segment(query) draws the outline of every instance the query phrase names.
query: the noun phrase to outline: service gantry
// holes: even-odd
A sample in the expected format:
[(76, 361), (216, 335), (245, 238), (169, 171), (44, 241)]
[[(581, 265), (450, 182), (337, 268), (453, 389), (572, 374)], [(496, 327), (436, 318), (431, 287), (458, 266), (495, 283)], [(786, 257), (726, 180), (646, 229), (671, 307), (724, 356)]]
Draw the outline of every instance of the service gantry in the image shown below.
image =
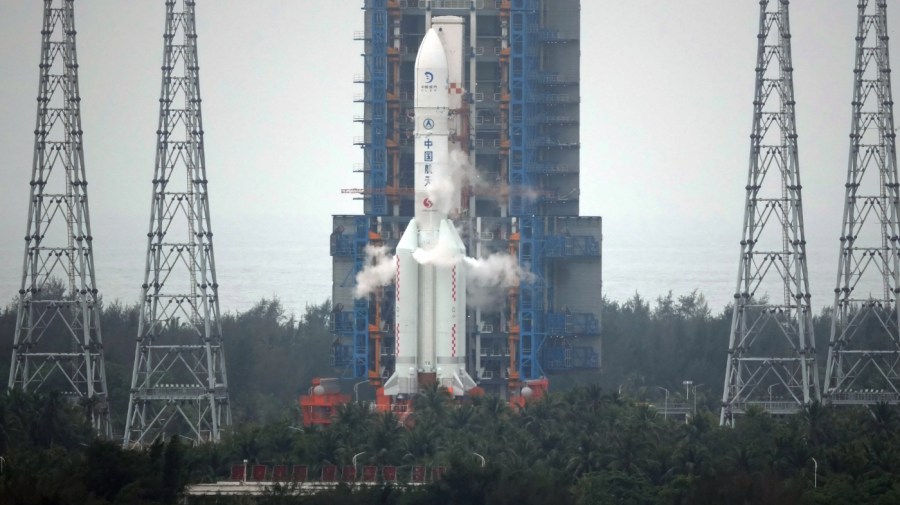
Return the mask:
[(124, 440), (125, 447), (145, 445), (167, 435), (177, 434), (199, 442), (217, 442), (231, 419), (213, 248), (204, 153), (194, 0), (166, 0), (166, 9), (160, 109), (150, 222), (137, 342)]
[(741, 249), (730, 334), (720, 420), (721, 424), (733, 425), (736, 415), (745, 413), (748, 407), (757, 406), (772, 414), (791, 414), (819, 397), (809, 290), (796, 133), (788, 0), (770, 2), (778, 7), (770, 11), (768, 0), (761, 0), (760, 11), (753, 121)]
[(99, 298), (95, 275), (84, 160), (73, 0), (44, 0), (39, 87), (33, 161), (22, 280), (17, 303), (17, 315), (8, 388), (40, 392), (61, 391), (84, 406), (94, 428), (101, 436), (110, 437), (109, 409), (99, 314)]
[(900, 194), (898, 183), (890, 73), (886, 8), (886, 1), (859, 0), (849, 158), (837, 277), (824, 393), (828, 403), (863, 405), (881, 402), (900, 403), (900, 310), (896, 298), (900, 292), (900, 258), (898, 252), (900, 237)]
[(436, 16), (462, 17), (466, 48), (462, 82), (463, 105), (452, 113), (462, 121), (453, 136), (467, 155), (473, 173), (462, 189), (461, 213), (455, 219), (470, 257), (507, 253), (531, 276), (520, 284), (484, 289), (494, 303), (469, 307), (466, 332), (469, 371), (485, 391), (515, 398), (528, 382), (571, 372), (596, 372), (600, 366), (600, 308), (602, 301), (601, 217), (580, 215), (580, 0), (362, 0), (365, 27), (354, 36), (364, 44), (364, 72), (355, 78), (365, 89), (356, 99), (363, 109), (356, 119), (363, 127), (363, 135), (354, 140), (363, 151), (363, 160), (354, 170), (362, 174), (363, 187), (344, 190), (363, 200), (363, 215), (334, 215), (332, 232), (334, 364), (344, 379), (368, 379), (375, 388), (394, 371), (394, 285), (387, 285), (365, 298), (354, 297), (355, 277), (367, 265), (366, 245), (382, 245), (392, 251), (413, 214), (413, 129), (414, 61), (421, 40)]

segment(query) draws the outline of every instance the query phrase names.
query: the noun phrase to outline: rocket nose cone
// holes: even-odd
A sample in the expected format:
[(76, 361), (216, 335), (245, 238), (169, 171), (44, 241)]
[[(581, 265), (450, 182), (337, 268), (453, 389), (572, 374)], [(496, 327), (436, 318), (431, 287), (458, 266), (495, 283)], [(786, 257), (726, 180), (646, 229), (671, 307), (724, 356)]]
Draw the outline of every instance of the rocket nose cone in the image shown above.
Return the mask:
[(418, 68), (446, 68), (448, 65), (446, 55), (441, 41), (439, 36), (434, 28), (430, 28), (423, 39), (416, 57), (415, 66)]

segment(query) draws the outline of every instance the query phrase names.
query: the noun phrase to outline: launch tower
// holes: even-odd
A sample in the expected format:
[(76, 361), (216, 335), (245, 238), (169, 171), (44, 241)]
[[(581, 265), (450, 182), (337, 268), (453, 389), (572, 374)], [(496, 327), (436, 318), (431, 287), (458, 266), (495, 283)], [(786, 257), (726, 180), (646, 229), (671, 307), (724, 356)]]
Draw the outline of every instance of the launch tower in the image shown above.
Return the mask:
[(363, 162), (353, 168), (363, 176), (364, 187), (344, 190), (363, 200), (364, 215), (335, 217), (330, 249), (333, 259), (334, 363), (345, 378), (368, 379), (377, 387), (395, 371), (395, 287), (392, 283), (363, 298), (354, 298), (355, 276), (367, 264), (366, 246), (383, 246), (393, 252), (414, 213), (414, 64), (417, 50), (433, 20), (449, 16), (463, 18), (463, 74), (458, 81), (459, 105), (450, 105), (458, 122), (450, 136), (467, 154), (472, 173), (461, 189), (461, 209), (453, 218), (468, 255), (476, 258), (506, 252), (530, 275), (526, 281), (493, 292), (487, 301), (469, 297), (465, 329), (466, 367), (479, 386), (493, 393), (517, 395), (526, 381), (564, 373), (600, 369), (601, 218), (579, 215), (580, 0), (363, 0), (365, 28), (355, 36), (364, 43), (364, 73), (356, 78), (365, 91), (356, 98), (364, 112), (355, 119), (363, 125), (364, 135), (354, 141), (363, 150)]
[(754, 404), (773, 414), (790, 414), (819, 397), (807, 270), (795, 118), (788, 0), (761, 0), (751, 148), (740, 256), (729, 343), (720, 422), (733, 425), (735, 417)]
[(863, 405), (881, 402), (900, 403), (900, 309), (896, 301), (900, 290), (900, 258), (898, 252), (900, 237), (900, 187), (898, 183), (887, 27), (886, 1), (859, 0), (849, 160), (835, 297), (825, 383), (825, 396), (829, 403)]
[(85, 407), (94, 428), (101, 436), (110, 437), (109, 410), (99, 315), (99, 295), (95, 275), (82, 136), (79, 87), (73, 0), (44, 0), (39, 87), (32, 173), (22, 278), (17, 304), (17, 315), (8, 388), (43, 392), (54, 390), (69, 394)]
[(125, 446), (146, 445), (165, 435), (178, 434), (199, 442), (218, 442), (223, 430), (231, 421), (213, 246), (204, 152), (194, 0), (166, 0), (166, 9), (159, 122), (145, 272), (141, 293), (141, 307), (124, 441)]

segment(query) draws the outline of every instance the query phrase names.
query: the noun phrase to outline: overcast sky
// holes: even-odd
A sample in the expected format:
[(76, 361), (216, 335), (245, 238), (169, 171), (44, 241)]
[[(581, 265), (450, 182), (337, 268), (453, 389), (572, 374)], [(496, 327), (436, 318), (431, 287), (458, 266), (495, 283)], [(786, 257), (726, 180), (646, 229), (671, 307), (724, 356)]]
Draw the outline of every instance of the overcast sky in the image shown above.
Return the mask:
[[(582, 0), (581, 213), (604, 216), (605, 283), (614, 283), (620, 264), (613, 251), (623, 245), (659, 248), (658, 262), (674, 272), (685, 266), (665, 250), (699, 245), (733, 247), (735, 263), (708, 274), (731, 285), (736, 274), (749, 144), (759, 3), (755, 0)], [(351, 119), (357, 111), (351, 97), (362, 90), (351, 78), (362, 71), (362, 45), (351, 36), (363, 27), (361, 0), (314, 2), (306, 0), (201, 0), (196, 3), (201, 85), (212, 218), (217, 240), (261, 239), (261, 229), (277, 251), (280, 232), (323, 244), (324, 257), (304, 259), (331, 268), (326, 246), (331, 214), (361, 212), (361, 205), (339, 192), (342, 187), (361, 187), (361, 177), (351, 169), (363, 156), (351, 140), (362, 131)], [(162, 0), (77, 0), (76, 21), (86, 165), (97, 257), (110, 241), (128, 241), (144, 248), (155, 149), (164, 10)], [(856, 8), (853, 0), (795, 0), (791, 6), (799, 153), (810, 261), (835, 272), (848, 148)], [(25, 224), (32, 155), (42, 2), (0, 0), (0, 228), (4, 245), (20, 248)], [(835, 276), (813, 280), (816, 292), (831, 290)], [(143, 272), (143, 253), (137, 253), (135, 285)], [(3, 285), (0, 300), (12, 298), (15, 287)], [(9, 268), (19, 269), (21, 252)], [(651, 295), (668, 290), (664, 283)]]

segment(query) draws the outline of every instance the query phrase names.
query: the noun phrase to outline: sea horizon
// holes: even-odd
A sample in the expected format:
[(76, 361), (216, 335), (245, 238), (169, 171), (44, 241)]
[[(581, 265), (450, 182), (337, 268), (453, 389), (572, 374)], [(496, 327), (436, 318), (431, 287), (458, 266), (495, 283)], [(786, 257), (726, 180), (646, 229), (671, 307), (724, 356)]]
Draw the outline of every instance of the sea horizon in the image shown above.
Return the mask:
[[(246, 311), (263, 299), (278, 299), (288, 315), (302, 316), (307, 305), (318, 305), (331, 298), (331, 259), (329, 255), (328, 228), (318, 221), (297, 226), (310, 228), (307, 234), (275, 232), (262, 226), (223, 230), (216, 233), (215, 250), (221, 310), (223, 314)], [(652, 246), (605, 233), (602, 247), (603, 275), (602, 293), (608, 300), (624, 303), (637, 293), (654, 307), (658, 297), (665, 297), (670, 291), (675, 298), (696, 291), (704, 296), (712, 313), (719, 314), (733, 299), (740, 250), (736, 242), (719, 238), (704, 240), (661, 240)], [(142, 241), (106, 243), (94, 240), (97, 286), (104, 303), (135, 304), (139, 299), (144, 270), (146, 243)], [(828, 264), (833, 254), (821, 247), (808, 249), (810, 286), (815, 314), (833, 303), (833, 284), (837, 266)], [(0, 256), (7, 268), (0, 270), (0, 301), (5, 306), (14, 301), (20, 286), (23, 249), (8, 243), (0, 246)]]

